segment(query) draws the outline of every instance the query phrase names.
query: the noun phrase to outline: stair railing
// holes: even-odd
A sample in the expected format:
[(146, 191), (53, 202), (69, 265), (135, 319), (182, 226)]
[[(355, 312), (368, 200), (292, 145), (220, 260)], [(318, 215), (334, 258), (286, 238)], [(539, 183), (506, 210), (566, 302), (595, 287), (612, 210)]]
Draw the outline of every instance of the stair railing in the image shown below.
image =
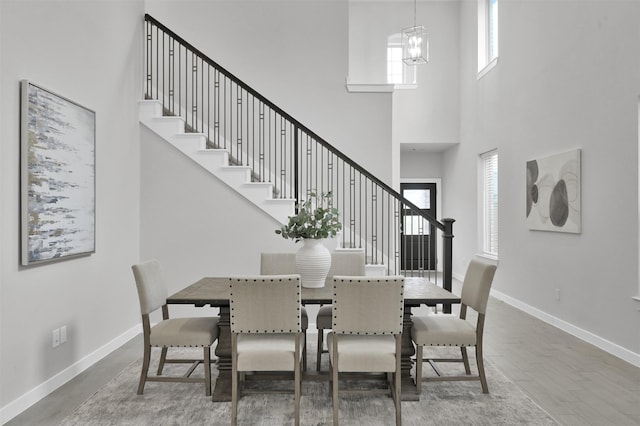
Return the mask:
[[(388, 275), (426, 276), (451, 291), (453, 219), (439, 221), (402, 196), (294, 118), (151, 16), (146, 14), (145, 97), (162, 103), (165, 114), (183, 117), (188, 132), (204, 133), (208, 149), (225, 149), (230, 153), (230, 165), (250, 166), (252, 181), (272, 183), (274, 198), (292, 199), (297, 203), (307, 198), (311, 192), (332, 192), (332, 205), (340, 210), (343, 227), (340, 244), (342, 248), (364, 250), (368, 263), (382, 265)], [(442, 243), (434, 254), (430, 240), (441, 235)], [(437, 264), (442, 257), (443, 265)]]

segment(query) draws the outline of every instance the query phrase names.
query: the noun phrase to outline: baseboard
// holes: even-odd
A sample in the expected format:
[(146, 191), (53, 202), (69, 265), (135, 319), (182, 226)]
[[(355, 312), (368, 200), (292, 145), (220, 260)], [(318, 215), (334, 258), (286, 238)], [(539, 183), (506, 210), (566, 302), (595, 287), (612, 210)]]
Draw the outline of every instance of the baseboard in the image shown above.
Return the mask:
[(637, 367), (640, 367), (640, 355), (594, 334), (558, 318), (505, 294), (495, 290), (491, 290), (491, 296), (527, 313), (542, 321), (547, 323), (601, 349), (608, 353), (621, 359)]
[(138, 325), (133, 327), (88, 355), (24, 394), (0, 409), (0, 424), (6, 423), (42, 399), (58, 388), (66, 383), (117, 349), (140, 333), (142, 326)]

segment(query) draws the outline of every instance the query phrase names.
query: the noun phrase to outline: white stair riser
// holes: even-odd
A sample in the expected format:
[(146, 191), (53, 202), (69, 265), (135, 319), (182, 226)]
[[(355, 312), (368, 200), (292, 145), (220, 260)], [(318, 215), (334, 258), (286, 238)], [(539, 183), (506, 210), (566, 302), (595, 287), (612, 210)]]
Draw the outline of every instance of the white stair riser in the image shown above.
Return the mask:
[(148, 121), (149, 125), (153, 126), (154, 130), (165, 137), (171, 137), (171, 135), (180, 134), (185, 132), (185, 128), (184, 121), (177, 117), (157, 117)]
[(162, 116), (162, 107), (160, 103), (156, 101), (139, 101), (139, 116), (141, 121), (147, 121), (157, 117)]
[(281, 200), (267, 199), (262, 202), (264, 206), (268, 207), (269, 211), (273, 211), (278, 217), (282, 217), (281, 223), (286, 223), (289, 217), (295, 214), (295, 200)]
[(365, 264), (365, 275), (368, 276), (386, 276), (387, 274), (387, 267), (384, 265), (371, 264), (367, 264), (366, 266)]
[(242, 188), (242, 192), (251, 198), (261, 201), (272, 197), (273, 185), (266, 183), (245, 183)]
[(222, 180), (230, 186), (235, 189), (239, 191), (242, 186), (248, 182), (250, 182), (250, 169), (242, 166), (223, 166), (218, 169), (216, 175)]
[(206, 169), (212, 172), (212, 173), (217, 170), (224, 166), (227, 166), (229, 161), (228, 158), (229, 156), (227, 151), (223, 150), (212, 150), (200, 150), (194, 153), (192, 157), (199, 164)]
[(181, 151), (190, 156), (194, 155), (197, 152), (205, 148), (206, 139), (203, 135), (197, 134), (177, 134), (169, 137), (169, 142)]

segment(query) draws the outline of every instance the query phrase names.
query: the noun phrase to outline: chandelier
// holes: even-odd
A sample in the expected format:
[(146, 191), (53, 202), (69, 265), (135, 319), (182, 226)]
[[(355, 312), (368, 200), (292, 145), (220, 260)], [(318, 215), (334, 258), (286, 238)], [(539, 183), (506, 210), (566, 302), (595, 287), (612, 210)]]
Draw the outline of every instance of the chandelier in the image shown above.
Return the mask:
[(417, 0), (414, 0), (414, 26), (402, 30), (402, 40), (403, 62), (408, 65), (415, 65), (427, 63), (429, 59), (429, 45), (428, 36), (423, 26), (416, 25), (416, 14)]

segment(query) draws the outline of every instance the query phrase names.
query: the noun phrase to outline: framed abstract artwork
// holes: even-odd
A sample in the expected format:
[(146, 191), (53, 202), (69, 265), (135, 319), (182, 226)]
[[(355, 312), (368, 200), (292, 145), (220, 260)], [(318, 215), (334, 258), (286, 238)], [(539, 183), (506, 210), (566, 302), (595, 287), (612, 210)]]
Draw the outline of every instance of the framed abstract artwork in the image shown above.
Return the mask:
[(576, 149), (570, 151), (526, 162), (526, 219), (529, 229), (571, 233), (581, 233), (581, 149)]
[(24, 79), (21, 83), (21, 261), (24, 266), (88, 255), (95, 252), (95, 154), (96, 116), (95, 112)]

